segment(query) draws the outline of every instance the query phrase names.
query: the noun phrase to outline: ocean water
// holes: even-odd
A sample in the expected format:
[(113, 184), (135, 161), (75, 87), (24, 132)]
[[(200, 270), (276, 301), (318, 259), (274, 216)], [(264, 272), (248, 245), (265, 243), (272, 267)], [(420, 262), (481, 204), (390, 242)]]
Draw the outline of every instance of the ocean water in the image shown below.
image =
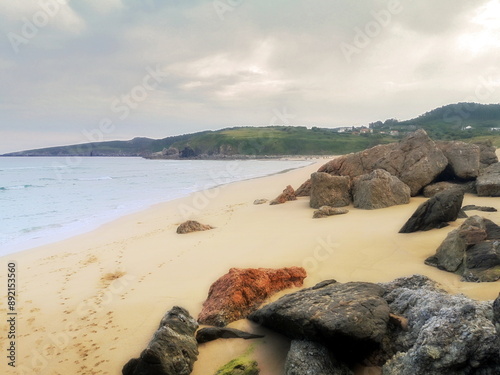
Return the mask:
[(34, 157), (16, 158), (0, 158), (0, 256), (64, 239), (74, 235), (92, 230), (105, 223), (124, 215), (144, 209), (154, 204), (179, 198), (201, 190), (237, 181), (264, 176), (308, 165), (308, 161), (257, 160), (210, 161), (147, 160), (140, 158), (38, 158)]

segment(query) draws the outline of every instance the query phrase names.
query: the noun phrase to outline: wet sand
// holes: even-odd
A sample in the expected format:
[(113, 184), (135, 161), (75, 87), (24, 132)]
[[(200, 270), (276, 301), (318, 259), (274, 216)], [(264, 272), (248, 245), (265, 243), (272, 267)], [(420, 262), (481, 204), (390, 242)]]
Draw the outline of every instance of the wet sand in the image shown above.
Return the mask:
[[(276, 206), (252, 204), (258, 198), (274, 198), (290, 183), (295, 189), (326, 161), (322, 160), (314, 165), (280, 174), (226, 185), (171, 202), (164, 203), (105, 225), (94, 231), (61, 242), (0, 258), (0, 267), (6, 270), (8, 261), (16, 261), (18, 270), (17, 333), (17, 372), (7, 366), (6, 359), (1, 359), (0, 366), (8, 374), (121, 374), (121, 368), (131, 357), (138, 356), (151, 337), (164, 313), (175, 305), (185, 306), (196, 318), (212, 282), (233, 267), (268, 267), (303, 266), (309, 272), (304, 286), (311, 286), (320, 281), (333, 278), (341, 282), (354, 281), (382, 282), (414, 274), (426, 275), (439, 282), (452, 293), (463, 293), (473, 298), (487, 300), (496, 298), (500, 289), (500, 283), (463, 283), (458, 276), (424, 265), (424, 259), (433, 254), (448, 232), (460, 225), (464, 220), (458, 220), (446, 228), (411, 234), (397, 234), (401, 227), (425, 198), (412, 198), (410, 204), (371, 211), (351, 208), (349, 214), (314, 220), (306, 198)], [(259, 363), (262, 375), (280, 375), (289, 344), (285, 338), (245, 321), (238, 321), (232, 327), (267, 334), (263, 340), (221, 340), (201, 345), (199, 357), (193, 375), (212, 375), (219, 366), (249, 350)], [(176, 234), (176, 227), (189, 218), (214, 226), (213, 230), (185, 235)], [(467, 194), (463, 203), (498, 207), (499, 198), (482, 198)], [(500, 224), (500, 213), (469, 211), (469, 215), (478, 214)], [(2, 298), (0, 310), (6, 316), (6, 299)], [(0, 284), (6, 289), (5, 273), (1, 272)], [(0, 334), (4, 337), (8, 325), (2, 324)]]

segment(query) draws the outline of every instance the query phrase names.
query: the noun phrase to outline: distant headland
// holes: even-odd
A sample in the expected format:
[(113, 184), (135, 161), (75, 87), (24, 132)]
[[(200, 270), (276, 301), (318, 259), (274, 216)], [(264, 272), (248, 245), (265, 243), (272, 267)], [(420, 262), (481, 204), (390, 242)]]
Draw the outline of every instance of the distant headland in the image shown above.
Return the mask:
[(150, 159), (224, 159), (271, 158), (283, 156), (312, 155), (329, 155), (356, 152), (380, 144), (395, 142), (417, 129), (424, 129), (434, 140), (462, 140), (468, 142), (480, 141), (488, 138), (495, 146), (500, 147), (500, 104), (457, 103), (444, 106), (425, 113), (413, 119), (402, 121), (391, 119), (373, 122), (359, 127), (354, 126), (333, 128), (327, 128), (299, 126), (242, 126), (168, 137), (163, 139), (137, 138), (127, 141), (118, 141), (96, 142), (65, 146), (28, 150), (5, 154), (0, 156), (54, 156), (131, 157), (144, 157)]

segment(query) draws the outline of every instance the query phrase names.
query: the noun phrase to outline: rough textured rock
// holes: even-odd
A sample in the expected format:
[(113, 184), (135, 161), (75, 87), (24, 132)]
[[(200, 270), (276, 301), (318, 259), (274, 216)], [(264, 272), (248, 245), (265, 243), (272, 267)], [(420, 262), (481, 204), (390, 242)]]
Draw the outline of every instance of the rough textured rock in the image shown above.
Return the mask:
[(283, 191), (280, 195), (270, 202), (270, 205), (274, 205), (286, 203), (288, 201), (292, 201), (297, 199), (294, 190), (289, 184)]
[(326, 347), (318, 343), (304, 340), (293, 340), (286, 359), (284, 375), (351, 375), (354, 373), (345, 365), (335, 360), (331, 355)]
[(464, 195), (462, 191), (458, 190), (451, 190), (439, 193), (425, 202), (421, 204), (399, 232), (400, 233), (411, 233), (417, 231), (424, 231), (436, 228), (446, 227), (448, 222), (456, 220), (460, 212)]
[(461, 190), (465, 193), (476, 194), (476, 181), (462, 182), (463, 183), (457, 182), (442, 181), (440, 182), (434, 183), (426, 186), (423, 190), (423, 195), (428, 198), (432, 197), (438, 193), (443, 191), (452, 190), (456, 189)]
[(313, 218), (323, 218), (336, 215), (340, 215), (345, 214), (349, 212), (349, 210), (345, 208), (339, 208), (327, 206), (323, 206), (316, 210), (315, 210), (313, 214)]
[(246, 340), (249, 339), (263, 338), (263, 335), (258, 335), (231, 328), (223, 327), (207, 327), (199, 329), (196, 333), (196, 339), (199, 344), (208, 342), (213, 341), (219, 339), (224, 339), (241, 338)]
[(311, 186), (311, 179), (309, 179), (303, 183), (295, 192), (295, 195), (298, 197), (306, 196), (310, 196)]
[(225, 365), (220, 368), (214, 375), (258, 375), (260, 372), (257, 362), (246, 357), (241, 357), (231, 361)]
[(480, 142), (476, 142), (475, 144), (480, 147), (480, 168), (484, 168), (488, 167), (488, 166), (499, 162), (498, 158), (496, 154), (496, 149), (492, 144), (491, 140), (486, 140), (488, 141)]
[(431, 256), (426, 260), (426, 264), (431, 265), (450, 272), (456, 272), (463, 264), (465, 257), (465, 252), (470, 245), (484, 241), (487, 237), (486, 226), (482, 217), (476, 216), (472, 216), (465, 221), (460, 227), (450, 232), (437, 250), (435, 255)]
[(500, 336), (500, 292), (498, 296), (493, 303), (493, 316), (492, 321), (494, 324)]
[(463, 275), (462, 280), (472, 282), (493, 282), (500, 279), (500, 241), (485, 241), (474, 245), (467, 249), (465, 257)]
[(139, 358), (132, 359), (122, 368), (122, 375), (189, 375), (193, 369), (193, 365), (197, 358), (198, 354), (197, 343), (194, 334), (198, 327), (197, 322), (189, 314), (189, 312), (181, 307), (175, 306), (167, 312), (161, 321), (158, 329), (149, 343), (146, 349), (141, 353)]
[(388, 305), (382, 297), (384, 289), (377, 284), (358, 282), (353, 282), (342, 284), (331, 280), (320, 283), (313, 287), (289, 294), (251, 314), (250, 319), (287, 336), (292, 339), (303, 339), (311, 341), (316, 341), (328, 346), (337, 357), (345, 361), (356, 360), (363, 358), (380, 344), (386, 333), (390, 313)]
[(407, 204), (410, 200), (410, 188), (400, 180), (386, 171), (381, 169), (377, 169), (370, 173), (356, 177), (353, 181), (353, 187), (352, 191), (354, 207), (364, 209), (376, 209), (388, 207), (395, 205)]
[(482, 206), (472, 205), (462, 206), (462, 210), (466, 211), (473, 210), (481, 211), (486, 212), (495, 212), (499, 211), (495, 208), (493, 207)]
[(481, 282), (490, 282), (500, 279), (500, 231), (500, 227), (490, 220), (477, 216), (472, 216), (465, 221), (460, 227), (450, 232), (443, 242), (437, 250), (436, 254), (430, 257), (426, 260), (426, 264), (451, 272), (455, 272), (462, 275), (462, 281)]
[(410, 187), (411, 195), (416, 196), (422, 188), (432, 182), (448, 166), (448, 160), (423, 129), (421, 129), (409, 135), (400, 142), (384, 145), (380, 145), (364, 151), (339, 157), (322, 166), (318, 171), (338, 175), (354, 177), (369, 173), (377, 169), (383, 169), (395, 176)]
[(349, 177), (345, 176), (332, 176), (326, 173), (316, 172), (311, 175), (310, 207), (315, 208), (319, 208), (322, 206), (341, 207), (348, 206), (351, 202), (351, 181)]
[(457, 141), (442, 141), (436, 143), (439, 149), (441, 150), (448, 160), (449, 164), (448, 165), (449, 171), (456, 177), (467, 180), (476, 178), (479, 174), (480, 162), (480, 148), (478, 145)]
[(479, 176), (476, 181), (476, 187), (478, 196), (500, 196), (500, 163), (495, 163), (486, 168), (482, 170)]
[(492, 319), (492, 302), (479, 302), (460, 295), (450, 295), (440, 289), (437, 284), (423, 276), (414, 276), (407, 278), (398, 279), (391, 283), (382, 284), (387, 291), (385, 298), (393, 312), (409, 319), (409, 330), (400, 332), (391, 342), (397, 354), (383, 366), (382, 375), (436, 375), (451, 374), (455, 375), (478, 374), (500, 374), (500, 337), (496, 331)]
[(274, 293), (281, 290), (293, 287), (299, 287), (303, 285), (303, 281), (306, 276), (306, 271), (300, 267), (292, 267), (279, 269), (252, 268), (246, 269), (231, 268), (228, 273), (220, 278), (212, 284), (209, 290), (207, 299), (204, 303), (198, 318), (199, 323), (221, 327), (226, 325), (233, 321), (245, 318), (253, 311), (258, 308), (263, 301)]
[(257, 199), (252, 203), (255, 205), (259, 205), (264, 204), (268, 202), (268, 199), (264, 199), (266, 198), (262, 199)]
[(180, 234), (185, 234), (200, 231), (204, 231), (214, 229), (213, 227), (209, 225), (205, 225), (193, 220), (188, 220), (180, 225), (177, 229), (177, 233)]

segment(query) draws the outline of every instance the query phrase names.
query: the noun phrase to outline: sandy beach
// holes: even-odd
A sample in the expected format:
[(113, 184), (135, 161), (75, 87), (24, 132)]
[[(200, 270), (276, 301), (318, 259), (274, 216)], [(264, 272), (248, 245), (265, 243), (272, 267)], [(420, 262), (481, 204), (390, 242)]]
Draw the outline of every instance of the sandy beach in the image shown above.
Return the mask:
[[(3, 271), (11, 261), (17, 264), (17, 366), (15, 370), (7, 366), (7, 359), (3, 355), (0, 365), (3, 374), (121, 374), (121, 368), (130, 358), (138, 356), (151, 337), (164, 313), (176, 304), (186, 308), (197, 318), (210, 285), (232, 267), (256, 267), (279, 268), (287, 266), (302, 266), (309, 272), (304, 286), (311, 286), (320, 281), (333, 278), (341, 282), (354, 281), (383, 282), (414, 274), (426, 275), (439, 282), (452, 293), (462, 293), (476, 299), (489, 300), (496, 298), (500, 290), (500, 283), (463, 283), (458, 276), (424, 265), (424, 259), (433, 254), (447, 234), (462, 223), (463, 218), (442, 229), (410, 234), (397, 234), (401, 227), (425, 198), (421, 197), (412, 198), (410, 204), (370, 211), (351, 208), (349, 214), (321, 219), (312, 219), (313, 209), (309, 208), (309, 197), (277, 206), (252, 204), (258, 198), (273, 199), (289, 184), (296, 188), (327, 160), (319, 160), (310, 166), (271, 176), (225, 185), (177, 200), (161, 204), (105, 225), (94, 231), (64, 241), (0, 258)], [(276, 375), (281, 373), (289, 342), (285, 338), (245, 321), (238, 321), (230, 326), (265, 334), (266, 338), (257, 340), (220, 340), (201, 345), (199, 358), (195, 365), (194, 375), (211, 375), (224, 363), (250, 350), (260, 366), (262, 375)], [(214, 230), (178, 236), (175, 228), (188, 218), (214, 226)], [(482, 198), (467, 194), (463, 205), (498, 206), (499, 198)], [(469, 215), (481, 215), (500, 224), (500, 212), (469, 211)], [(6, 273), (1, 271), (2, 296), (6, 297)], [(6, 298), (2, 298), (0, 309), (6, 321)], [(3, 322), (0, 333), (5, 338), (8, 326)]]

